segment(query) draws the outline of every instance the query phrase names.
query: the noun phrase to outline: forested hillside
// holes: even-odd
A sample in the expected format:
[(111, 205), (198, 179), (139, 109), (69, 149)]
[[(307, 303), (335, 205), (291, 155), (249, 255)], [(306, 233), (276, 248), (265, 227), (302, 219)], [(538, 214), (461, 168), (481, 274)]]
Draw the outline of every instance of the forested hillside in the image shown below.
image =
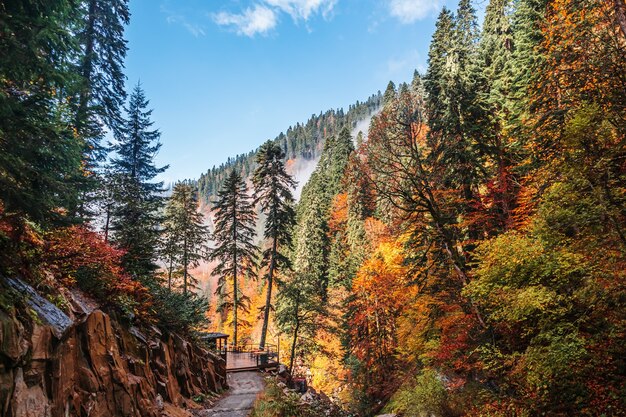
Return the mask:
[[(340, 109), (327, 111), (318, 115), (314, 115), (305, 123), (289, 127), (285, 132), (281, 132), (273, 141), (283, 149), (286, 158), (290, 160), (297, 159), (307, 161), (316, 159), (320, 155), (325, 139), (337, 134), (342, 126), (349, 126), (357, 131), (366, 129), (369, 118), (378, 111), (381, 105), (382, 95), (378, 92), (370, 97), (364, 102), (357, 101), (355, 105), (350, 105), (347, 111)], [(255, 160), (258, 150), (231, 158), (220, 166), (215, 166), (200, 176), (197, 182), (198, 189), (203, 201), (209, 202), (210, 198), (216, 195), (224, 181), (226, 176), (231, 169), (241, 172), (244, 177), (248, 177), (253, 171), (256, 165)], [(364, 121), (366, 125), (359, 129)]]
[[(155, 163), (161, 136), (145, 90), (139, 83), (126, 92), (124, 30), (130, 19), (127, 0), (37, 0), (0, 3), (0, 412), (1, 416), (172, 416), (212, 415), (213, 396), (227, 387), (225, 352), (218, 349), (213, 329), (228, 332), (228, 355), (274, 359), (270, 345), (279, 345), (281, 362), (252, 414), (257, 417), (374, 416), (385, 412), (405, 416), (625, 416), (626, 410), (626, 7), (623, 0), (488, 0), (482, 25), (471, 0), (459, 0), (454, 9), (441, 8), (430, 44), (426, 71), (344, 110), (324, 112), (191, 181), (178, 181), (167, 194), (160, 179), (168, 167)], [(300, 192), (293, 164), (301, 160), (316, 166)], [(213, 277), (209, 298), (198, 289), (200, 274)], [(305, 382), (320, 393), (295, 394)]]
[(390, 85), (384, 95), (382, 111), (373, 117), (367, 140), (354, 149), (347, 129), (326, 144), (321, 159), (298, 204), (292, 256), (293, 269), (284, 273), (277, 297), (277, 321), (293, 347), (294, 372), (309, 376), (312, 383), (361, 416), (384, 411), (409, 416), (623, 415), (625, 411), (626, 239), (626, 93), (626, 37), (623, 6), (620, 1), (528, 0), (490, 0), (481, 30), (470, 0), (460, 0), (457, 10), (441, 10), (428, 54), (428, 71), (397, 87)]

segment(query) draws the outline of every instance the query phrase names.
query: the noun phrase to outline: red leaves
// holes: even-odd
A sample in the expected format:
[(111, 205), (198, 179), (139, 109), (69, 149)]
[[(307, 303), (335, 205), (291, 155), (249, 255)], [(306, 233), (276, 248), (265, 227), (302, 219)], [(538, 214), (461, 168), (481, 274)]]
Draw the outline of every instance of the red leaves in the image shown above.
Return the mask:
[(66, 228), (58, 229), (47, 235), (46, 250), (44, 257), (44, 264), (62, 284), (69, 286), (77, 284), (82, 288), (87, 289), (102, 302), (126, 309), (133, 309), (132, 313), (148, 319), (151, 300), (148, 290), (140, 283), (131, 279), (121, 266), (121, 258), (124, 252), (111, 246), (97, 233), (90, 230), (83, 226), (73, 226)]

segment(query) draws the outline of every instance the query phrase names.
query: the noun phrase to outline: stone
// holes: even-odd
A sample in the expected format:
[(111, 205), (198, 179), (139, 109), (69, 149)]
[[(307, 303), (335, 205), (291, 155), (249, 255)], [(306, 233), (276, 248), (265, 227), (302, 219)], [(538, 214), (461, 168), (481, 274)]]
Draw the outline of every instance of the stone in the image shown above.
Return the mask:
[[(137, 325), (133, 328), (122, 325), (105, 312), (94, 307), (91, 300), (75, 290), (66, 291), (65, 296), (72, 301), (73, 316), (78, 319), (65, 328), (63, 316), (47, 304), (37, 300), (43, 311), (54, 311), (44, 320), (25, 311), (12, 315), (0, 311), (0, 353), (5, 359), (0, 365), (0, 411), (8, 417), (57, 417), (87, 415), (94, 417), (124, 416), (129, 417), (191, 417), (187, 409), (200, 407), (191, 399), (197, 395), (221, 392), (226, 386), (226, 368), (219, 366), (220, 358), (172, 333), (164, 334), (156, 328)], [(29, 295), (36, 290), (20, 281)]]
[(22, 368), (17, 368), (15, 375), (15, 383), (13, 395), (11, 400), (12, 414), (13, 417), (51, 417), (51, 410), (48, 399), (44, 393), (42, 387), (37, 385), (30, 387), (26, 385)]

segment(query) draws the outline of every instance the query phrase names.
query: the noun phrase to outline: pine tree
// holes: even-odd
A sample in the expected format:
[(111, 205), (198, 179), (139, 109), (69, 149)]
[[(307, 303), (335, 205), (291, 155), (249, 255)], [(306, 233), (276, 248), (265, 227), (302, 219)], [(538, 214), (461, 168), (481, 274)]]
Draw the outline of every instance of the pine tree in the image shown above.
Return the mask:
[(83, 155), (86, 175), (79, 177), (80, 198), (73, 210), (79, 216), (88, 218), (94, 216), (94, 202), (97, 209), (102, 207), (102, 202), (97, 201), (101, 195), (97, 190), (105, 179), (100, 174), (99, 169), (106, 157), (108, 149), (101, 143), (107, 129), (117, 136), (122, 119), (121, 114), (126, 96), (124, 85), (126, 78), (123, 71), (127, 48), (124, 36), (124, 26), (128, 24), (130, 16), (126, 0), (82, 0), (77, 10), (78, 20), (76, 32), (76, 40), (82, 52), (76, 61), (74, 70), (78, 75), (76, 86), (72, 99), (75, 113), (72, 122), (76, 132), (84, 142)]
[(547, 5), (547, 0), (519, 0), (516, 4), (515, 12), (512, 17), (514, 47), (507, 76), (511, 78), (511, 92), (506, 101), (506, 107), (511, 116), (505, 127), (511, 131), (511, 135), (519, 138), (522, 143), (530, 134), (524, 131), (524, 120), (528, 118), (530, 110), (529, 100), (531, 84), (537, 75), (544, 59), (537, 49), (543, 39), (542, 26), (545, 19), (545, 12)]
[(163, 182), (152, 182), (156, 176), (165, 171), (167, 167), (157, 168), (154, 164), (154, 157), (162, 145), (158, 142), (161, 133), (157, 130), (150, 130), (153, 124), (150, 118), (152, 110), (147, 110), (149, 103), (139, 83), (131, 95), (127, 109), (127, 117), (121, 125), (114, 149), (118, 156), (112, 160), (112, 171), (118, 175), (120, 180), (118, 198), (112, 218), (112, 228), (114, 232), (114, 242), (126, 252), (123, 258), (123, 264), (127, 271), (137, 279), (150, 279), (157, 268), (156, 262), (156, 249), (160, 235), (159, 226), (159, 211), (164, 203), (161, 195)]
[(314, 193), (306, 200), (305, 204), (298, 214), (298, 223), (296, 231), (297, 239), (293, 255), (294, 259), (295, 271), (285, 282), (278, 295), (277, 321), (282, 331), (292, 335), (290, 371), (292, 370), (299, 338), (304, 335), (310, 340), (314, 339), (316, 328), (315, 324), (319, 316), (324, 314), (325, 296), (327, 276), (328, 253), (330, 244), (327, 234), (326, 219), (327, 215), (323, 202), (324, 197), (322, 193)]
[(391, 81), (389, 81), (384, 94), (383, 97), (383, 104), (385, 105), (392, 101), (396, 96), (397, 93), (395, 84)]
[(450, 113), (452, 113), (451, 104), (446, 98), (448, 87), (451, 82), (452, 46), (454, 31), (454, 19), (452, 14), (445, 6), (440, 13), (436, 23), (436, 27), (429, 50), (428, 57), (428, 69), (424, 81), (424, 88), (427, 93), (428, 103), (428, 112), (430, 129), (436, 132), (443, 130), (446, 126), (446, 122)]
[(286, 172), (284, 163), (285, 155), (280, 146), (274, 142), (269, 141), (262, 145), (257, 154), (257, 167), (254, 172), (253, 179), (255, 190), (255, 203), (260, 204), (260, 209), (267, 217), (265, 223), (264, 238), (270, 241), (270, 247), (263, 252), (261, 265), (268, 268), (266, 277), (267, 283), (266, 304), (265, 302), (263, 324), (259, 348), (263, 349), (265, 344), (271, 306), (272, 287), (275, 271), (285, 268), (290, 268), (290, 262), (283, 250), (291, 248), (292, 239), (291, 232), (295, 222), (294, 199), (291, 191), (297, 185), (290, 175)]
[[(443, 186), (458, 193), (461, 200), (458, 206), (459, 215), (469, 219), (475, 211), (478, 185), (480, 181), (485, 150), (480, 146), (486, 142), (482, 139), (483, 132), (480, 128), (481, 109), (476, 105), (475, 79), (472, 75), (477, 53), (477, 28), (475, 12), (469, 0), (461, 0), (455, 17), (446, 8), (440, 14), (429, 52), (429, 67), (425, 79), (425, 90), (427, 94), (427, 109), (429, 129), (429, 142), (432, 147), (431, 158), (439, 160)], [(475, 239), (479, 232), (472, 227), (468, 227), (469, 239)]]
[(87, 139), (88, 145), (92, 148), (90, 157), (100, 160), (104, 155), (104, 150), (100, 143), (103, 132), (102, 123), (116, 134), (122, 120), (121, 112), (126, 96), (124, 85), (126, 78), (123, 71), (127, 48), (124, 36), (124, 26), (129, 23), (130, 17), (127, 0), (86, 0), (81, 2), (80, 13), (83, 24), (77, 35), (78, 41), (84, 53), (80, 58), (77, 69), (81, 76), (75, 120), (75, 125), (79, 134)]
[(59, 0), (29, 2), (3, 2), (0, 8), (0, 121), (0, 199), (5, 216), (27, 217), (45, 226), (70, 220), (70, 209), (77, 201), (76, 182), (84, 173), (81, 164), (81, 140), (74, 135), (68, 123), (71, 113), (65, 102), (59, 100), (58, 93), (73, 88), (72, 74), (68, 71), (69, 63), (79, 51), (69, 28), (75, 19), (71, 2)]
[(507, 102), (511, 93), (512, 79), (510, 75), (514, 46), (511, 22), (511, 0), (491, 0), (486, 9), (485, 19), (473, 75), (476, 94), (475, 100), (476, 108), (473, 121), (479, 128), (480, 134), (476, 135), (477, 147), (491, 162), (486, 165), (490, 168), (483, 171), (490, 184), (483, 196), (483, 201), (493, 201), (481, 209), (483, 217), (488, 211), (489, 220), (496, 222), (500, 230), (508, 225), (514, 205), (514, 185), (518, 182), (512, 177), (511, 168), (513, 159), (518, 159), (520, 150), (505, 128), (505, 124), (510, 118)]
[(179, 182), (174, 187), (165, 209), (164, 234), (165, 261), (168, 267), (168, 288), (171, 289), (173, 269), (174, 265), (180, 266), (183, 282), (183, 290), (184, 294), (196, 284), (197, 280), (189, 274), (189, 269), (198, 266), (200, 261), (206, 257), (208, 234), (208, 229), (204, 224), (202, 213), (198, 212), (198, 201), (197, 192), (193, 186), (187, 183)]
[[(246, 184), (238, 171), (232, 170), (226, 179), (222, 188), (218, 193), (218, 198), (213, 208), (215, 227), (213, 238), (216, 245), (211, 254), (209, 259), (219, 261), (213, 272), (219, 279), (215, 294), (222, 296), (222, 305), (218, 306), (218, 310), (223, 312), (232, 305), (234, 334), (233, 339), (234, 346), (238, 347), (238, 313), (240, 309), (247, 311), (247, 298), (240, 295), (238, 280), (240, 275), (256, 277), (256, 259), (258, 250), (253, 241), (255, 234), (254, 228), (256, 215), (250, 196), (248, 196)], [(232, 294), (228, 294), (226, 290), (228, 278), (232, 279)]]
[[(350, 131), (344, 126), (338, 136), (328, 138), (317, 166), (309, 181), (303, 189), (301, 199), (297, 209), (297, 218), (295, 250), (295, 262), (297, 270), (299, 264), (311, 264), (308, 274), (316, 281), (320, 294), (325, 299), (328, 285), (328, 258), (330, 250), (330, 242), (327, 235), (329, 215), (332, 201), (341, 190), (341, 182), (351, 154), (354, 150)], [(315, 234), (319, 238), (309, 240), (302, 237), (309, 233)]]

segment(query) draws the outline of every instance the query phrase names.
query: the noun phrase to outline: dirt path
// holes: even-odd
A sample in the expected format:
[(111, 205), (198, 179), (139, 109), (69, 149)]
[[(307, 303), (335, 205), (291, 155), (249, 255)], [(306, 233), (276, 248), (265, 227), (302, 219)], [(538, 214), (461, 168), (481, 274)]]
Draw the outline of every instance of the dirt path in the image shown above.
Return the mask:
[(239, 373), (228, 373), (228, 383), (230, 388), (225, 396), (219, 400), (213, 408), (204, 411), (200, 416), (203, 417), (247, 417), (252, 409), (257, 396), (264, 388), (264, 381), (262, 375), (257, 372), (243, 372)]

